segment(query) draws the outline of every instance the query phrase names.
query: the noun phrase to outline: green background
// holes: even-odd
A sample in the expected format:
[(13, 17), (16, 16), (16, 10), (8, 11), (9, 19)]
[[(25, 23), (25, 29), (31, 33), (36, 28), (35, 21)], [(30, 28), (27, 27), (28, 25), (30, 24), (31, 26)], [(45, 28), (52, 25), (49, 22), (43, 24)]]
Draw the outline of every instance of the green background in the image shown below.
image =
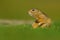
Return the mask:
[(27, 14), (28, 10), (32, 8), (37, 8), (41, 10), (47, 14), (48, 16), (52, 18), (52, 20), (55, 20), (52, 24), (50, 28), (43, 29), (41, 28), (33, 29), (31, 25), (29, 24), (24, 24), (15, 26), (9, 25), (0, 25), (0, 40), (60, 40), (60, 21), (56, 21), (59, 20), (60, 20), (60, 0), (0, 0), (0, 19), (12, 19), (25, 20), (33, 20), (33, 18)]
[(47, 14), (48, 16), (49, 14), (49, 18), (50, 17), (54, 20), (59, 20), (60, 18), (60, 0), (0, 0), (0, 18), (3, 19), (28, 19), (26, 20), (30, 19), (34, 19), (27, 14), (27, 13), (29, 9), (33, 8), (37, 8), (41, 10)]

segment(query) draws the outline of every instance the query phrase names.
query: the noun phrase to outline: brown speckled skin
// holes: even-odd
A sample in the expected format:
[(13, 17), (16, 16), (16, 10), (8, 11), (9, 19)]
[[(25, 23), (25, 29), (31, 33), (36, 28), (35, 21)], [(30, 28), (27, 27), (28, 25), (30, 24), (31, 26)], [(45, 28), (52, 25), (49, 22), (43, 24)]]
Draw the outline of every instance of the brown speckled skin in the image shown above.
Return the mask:
[(39, 26), (43, 28), (48, 27), (49, 27), (49, 26), (51, 23), (51, 19), (43, 12), (37, 9), (30, 9), (28, 12), (28, 14), (32, 16), (32, 17), (36, 19), (36, 20), (32, 25), (33, 29), (34, 28), (40, 27)]

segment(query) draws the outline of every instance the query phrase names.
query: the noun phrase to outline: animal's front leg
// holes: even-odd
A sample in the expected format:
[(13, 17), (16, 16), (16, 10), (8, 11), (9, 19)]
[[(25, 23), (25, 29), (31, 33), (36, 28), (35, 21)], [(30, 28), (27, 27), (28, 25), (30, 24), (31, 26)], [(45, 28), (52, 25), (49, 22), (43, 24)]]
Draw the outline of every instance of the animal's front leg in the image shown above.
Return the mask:
[(39, 21), (37, 20), (36, 19), (32, 25), (33, 28), (37, 28), (39, 25)]
[(32, 25), (32, 27), (35, 28), (33, 29), (38, 28), (39, 24), (40, 23), (35, 23), (35, 21)]
[(35, 21), (32, 25), (33, 28), (37, 28), (43, 23), (37, 20), (35, 20)]

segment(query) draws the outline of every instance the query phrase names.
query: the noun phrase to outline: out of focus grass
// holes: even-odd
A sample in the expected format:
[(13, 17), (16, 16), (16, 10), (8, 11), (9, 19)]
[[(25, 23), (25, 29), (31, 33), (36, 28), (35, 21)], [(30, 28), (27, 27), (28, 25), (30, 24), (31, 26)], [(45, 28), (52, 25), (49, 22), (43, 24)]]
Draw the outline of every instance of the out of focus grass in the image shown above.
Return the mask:
[[(18, 26), (6, 25), (0, 25), (0, 40), (60, 40), (60, 4), (60, 0), (0, 0), (0, 19), (20, 19), (18, 20), (22, 19), (25, 20), (34, 19), (28, 15), (27, 12), (28, 10), (32, 8), (36, 8), (40, 9), (45, 12), (48, 16), (52, 18), (52, 20), (56, 20), (57, 22), (55, 22), (50, 26), (52, 27), (43, 29), (41, 28), (33, 29), (31, 25), (27, 24), (17, 25)], [(58, 19), (59, 21), (57, 21)]]
[(0, 25), (0, 40), (60, 40), (60, 23), (58, 22), (54, 22), (51, 26), (50, 28), (46, 28), (42, 29), (42, 28), (33, 29), (31, 25), (27, 24), (17, 25), (18, 26), (5, 25)]

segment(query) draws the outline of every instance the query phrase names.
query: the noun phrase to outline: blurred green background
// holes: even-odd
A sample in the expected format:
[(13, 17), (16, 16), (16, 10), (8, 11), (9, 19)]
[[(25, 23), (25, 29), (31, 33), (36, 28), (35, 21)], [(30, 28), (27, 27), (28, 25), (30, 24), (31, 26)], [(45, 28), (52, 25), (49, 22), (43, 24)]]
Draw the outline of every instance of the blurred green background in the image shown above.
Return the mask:
[[(32, 20), (33, 18), (27, 14), (28, 10), (32, 8), (37, 8), (41, 10), (47, 14), (48, 16), (52, 18), (52, 20), (60, 20), (60, 0), (0, 0), (0, 19), (12, 19), (25, 20)], [(49, 28), (47, 29), (40, 29), (42, 28), (33, 29), (31, 25), (30, 24), (28, 25), (29, 24), (24, 24), (16, 26), (6, 25), (0, 25), (0, 40), (60, 40), (60, 21), (57, 22), (57, 21), (53, 23), (50, 29)]]
[(48, 15), (54, 20), (60, 20), (60, 0), (0, 0), (0, 19), (23, 19), (27, 20), (30, 19), (34, 19), (28, 15), (27, 12), (29, 9), (33, 8), (37, 8), (43, 11)]

